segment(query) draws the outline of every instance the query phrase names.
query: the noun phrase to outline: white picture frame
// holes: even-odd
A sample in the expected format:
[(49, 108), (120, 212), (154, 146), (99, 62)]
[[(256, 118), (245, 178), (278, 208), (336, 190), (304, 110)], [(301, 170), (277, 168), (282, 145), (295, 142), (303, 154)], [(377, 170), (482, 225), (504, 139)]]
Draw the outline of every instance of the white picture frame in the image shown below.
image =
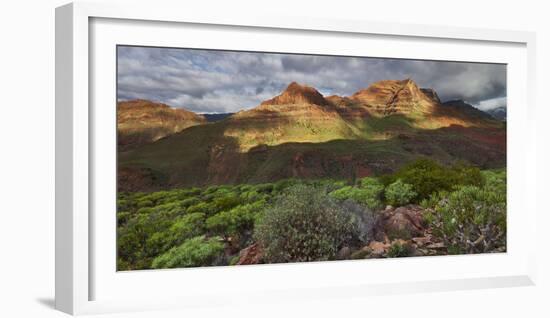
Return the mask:
[[(535, 235), (534, 194), (521, 190), (536, 183), (535, 146), (535, 105), (534, 101), (535, 61), (535, 34), (528, 32), (491, 30), (327, 19), (299, 19), (280, 16), (255, 16), (247, 15), (217, 16), (210, 13), (189, 11), (182, 5), (156, 7), (140, 4), (129, 6), (112, 1), (108, 4), (72, 3), (56, 9), (56, 294), (56, 308), (71, 315), (193, 306), (203, 306), (251, 302), (277, 302), (423, 291), (438, 291), (531, 285), (536, 282), (534, 246), (527, 244), (521, 252), (514, 247), (514, 236), (527, 240)], [(453, 55), (438, 58), (484, 60), (483, 54), (492, 56), (485, 61), (512, 62), (514, 78), (509, 81), (510, 103), (525, 106), (509, 109), (509, 201), (510, 212), (524, 207), (522, 222), (511, 233), (509, 251), (503, 255), (478, 255), (381, 261), (376, 260), (302, 264), (249, 266), (241, 269), (227, 268), (154, 271), (134, 274), (118, 273), (105, 274), (96, 261), (115, 255), (100, 252), (102, 244), (113, 244), (92, 238), (95, 230), (104, 225), (91, 214), (94, 206), (101, 204), (96, 198), (98, 182), (109, 176), (109, 169), (99, 171), (96, 140), (110, 139), (108, 135), (99, 135), (95, 125), (105, 117), (92, 106), (105, 95), (96, 96), (90, 92), (97, 88), (94, 76), (103, 76), (113, 70), (101, 67), (99, 73), (93, 68), (98, 65), (112, 65), (98, 57), (103, 53), (94, 50), (98, 39), (107, 47), (125, 41), (155, 44), (146, 31), (151, 25), (155, 25), (156, 44), (170, 42), (170, 35), (181, 25), (210, 28), (213, 37), (220, 29), (236, 27), (256, 32), (315, 33), (317, 37), (344, 36), (350, 38), (365, 36), (380, 37), (380, 42), (392, 38), (397, 43), (411, 40), (409, 56), (415, 55), (413, 41), (426, 41), (436, 45), (445, 43), (461, 48)], [(174, 292), (173, 298), (161, 293), (150, 294), (138, 299), (130, 292), (124, 297), (116, 297), (124, 290), (131, 291), (137, 279), (146, 291), (171, 281), (186, 280), (188, 291)], [(221, 296), (222, 290), (212, 290), (213, 285), (193, 294), (200, 281), (191, 277), (207, 277), (202, 273), (232, 282), (242, 282), (243, 277), (249, 281)], [(433, 268), (448, 268), (447, 272), (426, 270), (415, 279), (406, 279), (406, 275), (384, 275), (382, 267), (394, 272), (403, 272), (403, 268), (419, 268), (428, 263)], [(138, 21), (144, 31), (134, 39), (124, 30), (131, 21)], [(355, 279), (350, 275), (330, 279), (326, 274), (336, 270), (351, 273), (365, 272), (364, 279)], [(98, 28), (93, 24), (99, 21), (121, 21), (124, 27), (111, 26)], [(510, 47), (510, 55), (498, 55), (499, 47)], [(279, 277), (292, 277), (292, 282), (282, 284)], [(484, 54), (483, 48), (467, 49), (479, 45), (488, 45)], [(261, 288), (253, 283), (271, 276), (263, 282)], [(428, 53), (419, 52), (417, 57), (429, 57)], [(102, 280), (103, 288), (97, 288), (97, 280)], [(369, 272), (378, 279), (367, 280)], [(109, 88), (112, 78), (106, 82), (106, 92)]]

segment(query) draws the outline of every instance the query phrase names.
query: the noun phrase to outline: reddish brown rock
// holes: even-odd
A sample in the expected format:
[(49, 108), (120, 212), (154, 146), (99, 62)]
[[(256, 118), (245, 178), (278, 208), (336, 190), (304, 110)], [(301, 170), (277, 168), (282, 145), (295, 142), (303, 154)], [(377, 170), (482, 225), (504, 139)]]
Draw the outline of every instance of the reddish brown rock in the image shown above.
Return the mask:
[(239, 256), (239, 260), (236, 265), (244, 265), (259, 264), (263, 256), (263, 252), (260, 246), (256, 243), (255, 243), (240, 251)]
[(389, 207), (381, 213), (376, 223), (375, 234), (376, 239), (381, 240), (386, 236), (392, 239), (404, 239), (408, 240), (414, 237), (418, 237), (423, 236), (425, 229), (423, 222), (423, 209), (419, 206), (411, 205), (395, 208)]
[(375, 241), (371, 241), (368, 247), (371, 251), (370, 256), (373, 258), (383, 257), (391, 246), (392, 245), (384, 242)]
[(418, 247), (422, 247), (427, 245), (431, 243), (431, 236), (427, 235), (427, 236), (420, 237), (416, 237), (412, 238), (412, 242), (416, 244)]

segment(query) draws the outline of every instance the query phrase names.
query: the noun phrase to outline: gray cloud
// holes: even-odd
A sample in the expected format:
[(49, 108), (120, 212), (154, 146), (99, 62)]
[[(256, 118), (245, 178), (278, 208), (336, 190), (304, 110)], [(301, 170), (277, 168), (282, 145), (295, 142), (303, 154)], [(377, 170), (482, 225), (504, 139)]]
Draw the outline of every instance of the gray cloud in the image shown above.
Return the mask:
[(506, 65), (493, 64), (349, 57), (242, 52), (118, 46), (118, 100), (125, 100), (139, 98), (162, 102), (177, 107), (182, 107), (197, 112), (233, 112), (254, 107), (264, 100), (279, 94), (290, 82), (295, 81), (315, 87), (325, 95), (335, 94), (347, 96), (379, 80), (412, 78), (419, 86), (434, 88), (443, 100), (462, 99), (482, 109), (489, 109), (500, 106), (506, 105)]

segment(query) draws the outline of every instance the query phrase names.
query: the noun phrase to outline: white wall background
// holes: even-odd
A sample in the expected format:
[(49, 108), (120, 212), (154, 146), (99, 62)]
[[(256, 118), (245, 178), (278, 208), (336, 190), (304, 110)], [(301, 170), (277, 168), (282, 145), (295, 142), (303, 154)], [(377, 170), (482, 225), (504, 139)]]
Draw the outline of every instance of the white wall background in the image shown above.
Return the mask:
[[(0, 317), (61, 317), (65, 315), (53, 310), (54, 284), (54, 17), (54, 8), (66, 2), (59, 0), (3, 1), (0, 12), (0, 93), (0, 225)], [(548, 204), (543, 201), (549, 188), (544, 181), (549, 179), (550, 138), (550, 107), (545, 92), (550, 85), (549, 73), (550, 43), (550, 21), (544, 1), (485, 1), (475, 0), (447, 1), (409, 0), (375, 1), (331, 0), (222, 1), (201, 0), (189, 1), (189, 10), (219, 10), (228, 14), (243, 11), (253, 14), (270, 12), (294, 16), (332, 17), (381, 21), (537, 31), (538, 79), (537, 85), (538, 127), (538, 141), (539, 185), (532, 190), (539, 193), (539, 239), (531, 244), (537, 245), (540, 255), (538, 283), (536, 287), (374, 297), (324, 302), (313, 302), (270, 308), (254, 305), (237, 308), (218, 308), (198, 309), (191, 312), (175, 312), (119, 314), (112, 317), (259, 317), (342, 317), (346, 316), (469, 317), (549, 317), (550, 309), (547, 304), (550, 297), (550, 237), (543, 233), (550, 225)], [(161, 5), (161, 0), (151, 2)]]

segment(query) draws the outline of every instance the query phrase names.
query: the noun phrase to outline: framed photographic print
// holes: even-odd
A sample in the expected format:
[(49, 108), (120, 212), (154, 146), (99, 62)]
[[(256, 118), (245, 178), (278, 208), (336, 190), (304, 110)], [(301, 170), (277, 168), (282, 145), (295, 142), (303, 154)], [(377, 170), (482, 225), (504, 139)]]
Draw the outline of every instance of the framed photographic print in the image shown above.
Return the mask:
[(58, 8), (56, 16), (56, 308), (72, 314), (238, 303), (244, 301), (273, 302), (394, 293), (529, 285), (534, 283), (534, 254), (528, 242), (534, 235), (534, 194), (524, 190), (535, 183), (533, 105), (534, 37), (532, 33), (375, 23), (361, 21), (301, 20), (282, 17), (218, 16), (204, 17), (174, 8), (127, 7), (79, 3)]

